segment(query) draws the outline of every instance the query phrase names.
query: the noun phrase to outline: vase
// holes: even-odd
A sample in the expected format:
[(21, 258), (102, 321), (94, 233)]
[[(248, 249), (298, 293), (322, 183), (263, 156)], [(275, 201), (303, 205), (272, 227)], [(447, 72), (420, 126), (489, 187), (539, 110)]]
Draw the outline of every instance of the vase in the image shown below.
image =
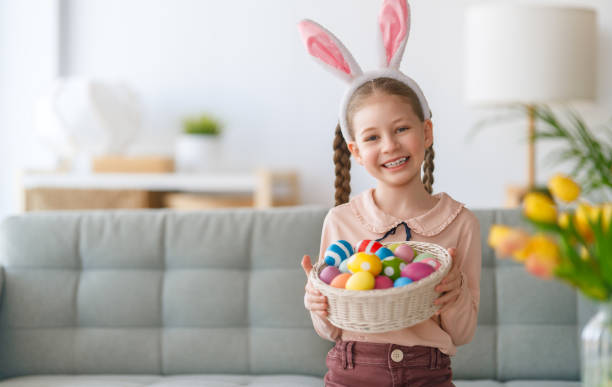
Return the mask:
[(612, 302), (603, 302), (598, 305), (598, 311), (589, 321), (582, 330), (581, 338), (582, 352), (582, 385), (585, 387), (612, 387)]
[(218, 171), (222, 166), (220, 142), (218, 136), (212, 135), (182, 134), (177, 139), (175, 145), (175, 160), (177, 172), (197, 173)]

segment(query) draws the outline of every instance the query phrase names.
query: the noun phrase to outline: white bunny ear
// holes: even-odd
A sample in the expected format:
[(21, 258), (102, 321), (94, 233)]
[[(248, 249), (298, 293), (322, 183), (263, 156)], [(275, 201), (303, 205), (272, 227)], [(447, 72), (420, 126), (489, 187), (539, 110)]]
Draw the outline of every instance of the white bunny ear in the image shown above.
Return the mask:
[(384, 0), (379, 17), (379, 41), (381, 60), (381, 67), (388, 67), (398, 69), (401, 61), (409, 34), (410, 26), (410, 8), (406, 0)]
[(330, 32), (316, 22), (309, 20), (303, 20), (297, 25), (308, 52), (321, 64), (328, 70), (337, 76), (350, 83), (355, 78), (363, 73), (361, 69), (350, 53), (342, 43)]

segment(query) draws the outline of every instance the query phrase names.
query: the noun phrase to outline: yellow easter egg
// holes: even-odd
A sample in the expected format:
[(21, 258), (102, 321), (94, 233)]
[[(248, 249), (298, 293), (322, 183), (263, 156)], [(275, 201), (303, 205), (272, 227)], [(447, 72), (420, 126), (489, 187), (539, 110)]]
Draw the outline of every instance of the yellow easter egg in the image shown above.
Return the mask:
[(353, 259), (348, 263), (348, 269), (353, 273), (364, 271), (368, 271), (375, 276), (381, 273), (382, 267), (382, 263), (379, 257), (375, 255), (362, 252), (355, 254)]
[(367, 271), (360, 271), (351, 275), (351, 276), (346, 283), (345, 288), (349, 290), (369, 290), (375, 288), (375, 280), (374, 275)]

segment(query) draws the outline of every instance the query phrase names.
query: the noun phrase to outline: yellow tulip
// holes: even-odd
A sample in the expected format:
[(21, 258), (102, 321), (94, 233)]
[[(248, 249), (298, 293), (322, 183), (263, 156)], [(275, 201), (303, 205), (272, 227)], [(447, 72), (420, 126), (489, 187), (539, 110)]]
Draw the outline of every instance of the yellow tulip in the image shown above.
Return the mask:
[(496, 248), (499, 244), (502, 239), (505, 238), (512, 229), (511, 227), (505, 225), (499, 224), (495, 224), (489, 229), (488, 243), (492, 248)]
[(584, 260), (588, 260), (590, 257), (588, 249), (583, 245), (581, 245), (580, 248), (580, 253), (579, 251), (580, 258)]
[(612, 221), (612, 203), (604, 203), (602, 206), (602, 220), (603, 228), (605, 232), (608, 232), (610, 225)]
[(593, 221), (592, 215), (594, 211), (591, 206), (586, 203), (580, 203), (576, 209), (574, 216), (574, 221), (577, 231), (583, 238), (589, 242), (592, 242), (593, 238), (593, 232), (589, 224), (589, 219)]
[(565, 175), (561, 174), (557, 174), (551, 178), (548, 183), (548, 188), (554, 197), (559, 199), (564, 202), (568, 203), (573, 201), (577, 199), (581, 191), (579, 186), (572, 179)]
[(530, 192), (525, 197), (523, 203), (523, 212), (530, 220), (546, 223), (555, 223), (557, 219), (557, 211), (554, 201), (544, 194), (539, 192)]
[(558, 247), (554, 240), (542, 234), (538, 234), (530, 239), (529, 245), (527, 247), (527, 257), (525, 263), (525, 267), (527, 271), (536, 276), (543, 278), (550, 278), (553, 276), (555, 268), (560, 264), (560, 256)]
[(529, 241), (530, 237), (528, 233), (522, 230), (518, 229), (511, 229), (499, 242), (495, 249), (496, 253), (498, 257), (507, 257), (511, 256), (517, 260), (521, 260), (522, 255), (521, 254), (522, 250), (526, 247)]
[(565, 212), (563, 212), (559, 214), (558, 219), (558, 225), (563, 229), (567, 229), (569, 226), (570, 217), (569, 213)]

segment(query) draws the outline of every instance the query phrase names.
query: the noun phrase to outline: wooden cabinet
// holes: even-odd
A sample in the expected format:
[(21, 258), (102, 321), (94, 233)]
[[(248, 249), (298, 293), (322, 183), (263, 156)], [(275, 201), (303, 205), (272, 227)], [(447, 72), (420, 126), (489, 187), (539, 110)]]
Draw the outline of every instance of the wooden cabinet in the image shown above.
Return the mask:
[(277, 171), (260, 169), (251, 173), (182, 174), (178, 173), (95, 173), (80, 175), (61, 173), (39, 173), (27, 172), (22, 175), (23, 211), (85, 209), (148, 208), (201, 209), (231, 207), (251, 207), (262, 208), (299, 204), (299, 192), (298, 177), (296, 171)]

